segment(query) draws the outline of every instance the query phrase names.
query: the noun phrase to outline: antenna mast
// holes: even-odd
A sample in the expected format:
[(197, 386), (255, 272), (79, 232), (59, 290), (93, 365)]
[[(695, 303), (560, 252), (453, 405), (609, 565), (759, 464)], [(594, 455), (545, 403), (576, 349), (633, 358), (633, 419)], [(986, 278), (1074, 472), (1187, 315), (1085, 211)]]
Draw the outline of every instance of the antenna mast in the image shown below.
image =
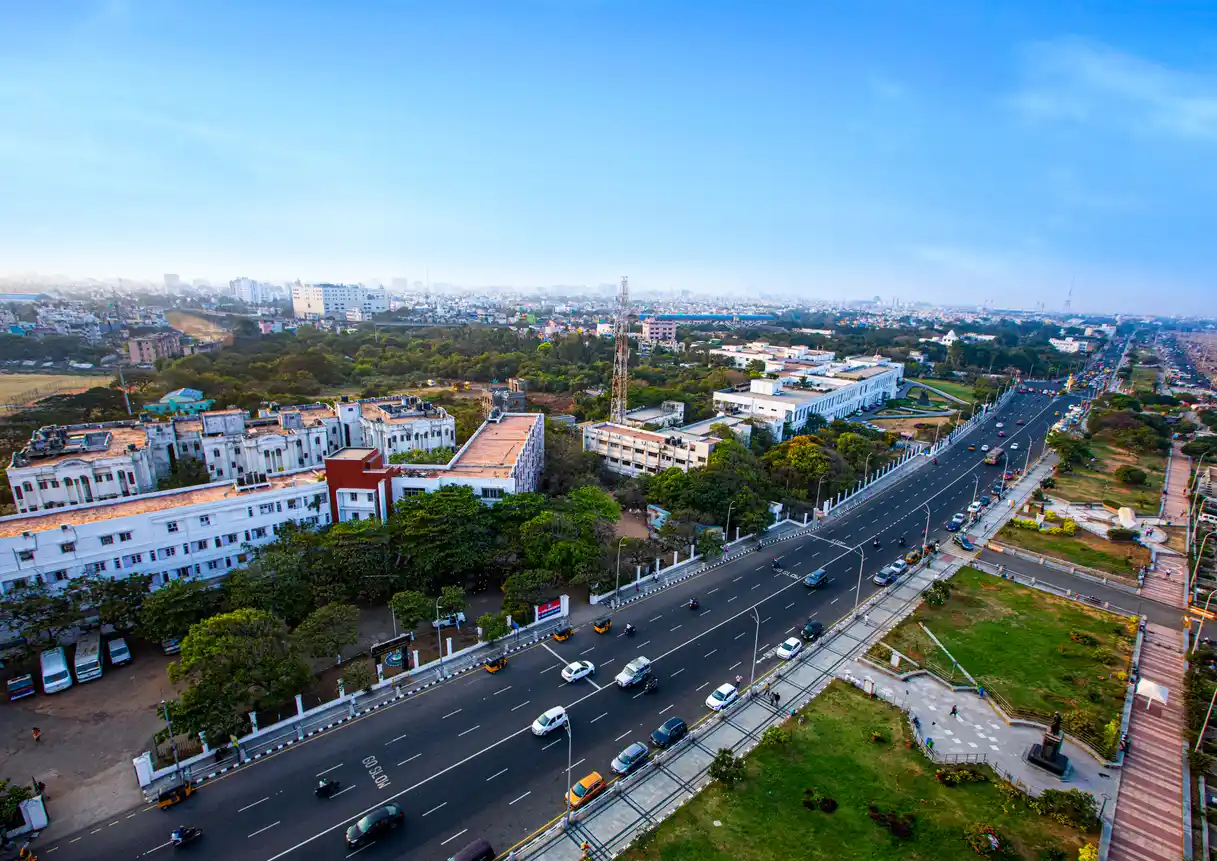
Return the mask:
[(611, 398), (610, 421), (619, 424), (624, 424), (627, 405), (629, 344), (629, 320), (628, 277), (622, 277), (618, 297), (618, 306), (614, 329), (615, 356)]

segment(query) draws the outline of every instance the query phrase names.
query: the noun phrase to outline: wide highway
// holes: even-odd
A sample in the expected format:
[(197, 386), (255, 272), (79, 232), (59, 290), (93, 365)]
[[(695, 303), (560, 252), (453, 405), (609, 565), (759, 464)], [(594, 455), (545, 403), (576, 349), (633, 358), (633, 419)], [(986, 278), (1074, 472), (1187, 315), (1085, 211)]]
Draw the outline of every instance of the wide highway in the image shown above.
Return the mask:
[[(475, 837), (487, 837), (501, 853), (563, 812), (569, 739), (563, 730), (542, 739), (531, 734), (531, 722), (550, 706), (563, 705), (571, 716), (573, 779), (595, 770), (610, 778), (610, 761), (619, 751), (675, 715), (691, 724), (706, 713), (705, 696), (719, 684), (750, 675), (757, 628), (752, 608), (760, 618), (758, 675), (776, 660), (772, 650), (811, 618), (830, 625), (854, 607), (861, 563), (863, 600), (875, 590), (870, 576), (905, 552), (896, 542), (903, 534), (910, 548), (920, 543), (929, 505), (931, 536), (946, 540), (945, 522), (1000, 478), (998, 467), (983, 465), (980, 444), (1020, 445), (1008, 462), (1021, 470), (1029, 446), (1035, 459), (1057, 411), (1077, 399), (1019, 393), (992, 419), (940, 457), (821, 530), (750, 554), (618, 611), (611, 633), (598, 635), (585, 625), (567, 642), (548, 641), (511, 656), (509, 666), (498, 674), (470, 673), (204, 784), (194, 796), (170, 810), (142, 809), (34, 848), (46, 860), (168, 858), (182, 851), (195, 857), (231, 861), (307, 861), (358, 856), (362, 861), (445, 859)], [(365, 813), (392, 801), (405, 811), (405, 828), (353, 853), (344, 846), (345, 828)], [(655, 694), (617, 687), (612, 679), (627, 661), (641, 654), (651, 659), (660, 685)], [(199, 842), (179, 851), (169, 844), (169, 831), (177, 824), (198, 825), (205, 833)], [(574, 660), (593, 661), (598, 671), (590, 680), (564, 684), (560, 668)], [(341, 792), (329, 800), (315, 799), (313, 789), (321, 775), (341, 782)], [(829, 580), (816, 591), (804, 587), (800, 577), (822, 566)], [(622, 636), (626, 621), (639, 629), (635, 638)], [(775, 573), (770, 564), (776, 555), (789, 573)], [(684, 606), (692, 595), (701, 599), (697, 612)], [(994, 421), (1004, 422), (1006, 437), (999, 441)]]

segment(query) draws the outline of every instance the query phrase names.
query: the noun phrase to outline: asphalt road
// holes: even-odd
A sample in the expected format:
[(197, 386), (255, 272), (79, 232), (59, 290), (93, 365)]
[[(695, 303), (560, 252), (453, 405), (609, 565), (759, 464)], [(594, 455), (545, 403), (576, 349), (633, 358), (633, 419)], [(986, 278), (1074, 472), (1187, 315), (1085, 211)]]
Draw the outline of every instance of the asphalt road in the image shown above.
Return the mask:
[[(617, 612), (613, 632), (601, 636), (584, 626), (565, 643), (549, 641), (511, 656), (508, 668), (498, 674), (471, 673), (202, 785), (196, 795), (169, 811), (140, 810), (38, 849), (48, 861), (164, 857), (175, 853), (167, 839), (175, 824), (194, 824), (205, 830), (201, 842), (179, 851), (203, 858), (260, 861), (328, 859), (358, 855), (362, 861), (446, 858), (474, 837), (486, 836), (501, 852), (563, 812), (569, 739), (563, 730), (541, 739), (530, 732), (532, 719), (554, 705), (564, 705), (572, 718), (572, 780), (597, 769), (608, 778), (612, 756), (674, 715), (693, 723), (708, 712), (703, 700), (718, 684), (751, 675), (754, 642), (759, 639), (757, 674), (773, 664), (772, 649), (810, 618), (830, 625), (876, 589), (869, 577), (903, 553), (898, 537), (916, 546), (925, 528), (928, 505), (930, 537), (947, 538), (943, 523), (993, 483), (997, 473), (966, 445), (998, 442), (992, 420), (933, 464), (928, 464), (825, 529), (746, 556)], [(1004, 445), (1021, 444), (1010, 460), (1021, 468), (1028, 443), (1034, 458), (1061, 402), (1039, 395), (1017, 395), (996, 419), (1006, 423)], [(365, 812), (391, 801), (401, 805), (407, 815), (404, 830), (352, 854), (342, 840), (346, 827)], [(656, 694), (618, 689), (612, 678), (628, 660), (642, 654), (652, 659), (661, 686)], [(576, 659), (593, 661), (599, 670), (593, 679), (566, 685), (560, 668)], [(341, 782), (341, 792), (329, 800), (316, 800), (312, 790), (321, 775)], [(828, 568), (829, 581), (815, 591), (805, 588), (799, 577), (820, 567)], [(633, 639), (620, 633), (626, 621), (639, 628)], [(771, 570), (773, 557), (780, 556), (788, 574)], [(698, 612), (683, 606), (693, 594), (702, 602)]]

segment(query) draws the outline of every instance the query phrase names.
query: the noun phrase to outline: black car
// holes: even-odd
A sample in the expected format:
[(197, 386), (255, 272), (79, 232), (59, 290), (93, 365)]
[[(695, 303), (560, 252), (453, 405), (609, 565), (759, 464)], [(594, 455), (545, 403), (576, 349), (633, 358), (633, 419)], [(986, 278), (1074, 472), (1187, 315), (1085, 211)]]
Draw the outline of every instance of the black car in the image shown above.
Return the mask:
[(809, 642), (813, 642), (822, 636), (824, 628), (823, 623), (813, 620), (809, 620), (802, 628), (800, 633), (803, 640)]
[(676, 743), (687, 734), (688, 728), (684, 720), (680, 718), (670, 718), (650, 735), (651, 739), (658, 748), (665, 749)]
[(348, 828), (346, 835), (346, 845), (348, 849), (354, 849), (362, 847), (374, 841), (386, 833), (404, 824), (404, 813), (401, 807), (394, 803), (390, 803), (369, 813)]

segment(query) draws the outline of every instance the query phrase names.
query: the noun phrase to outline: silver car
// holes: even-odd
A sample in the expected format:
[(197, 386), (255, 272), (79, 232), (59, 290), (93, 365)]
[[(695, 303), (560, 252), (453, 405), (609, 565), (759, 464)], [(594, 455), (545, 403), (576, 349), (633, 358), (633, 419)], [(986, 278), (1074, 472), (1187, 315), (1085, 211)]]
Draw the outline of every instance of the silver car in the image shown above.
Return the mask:
[(627, 775), (644, 763), (649, 758), (649, 750), (645, 744), (639, 742), (635, 742), (625, 748), (612, 760), (611, 765), (613, 772), (619, 775)]

